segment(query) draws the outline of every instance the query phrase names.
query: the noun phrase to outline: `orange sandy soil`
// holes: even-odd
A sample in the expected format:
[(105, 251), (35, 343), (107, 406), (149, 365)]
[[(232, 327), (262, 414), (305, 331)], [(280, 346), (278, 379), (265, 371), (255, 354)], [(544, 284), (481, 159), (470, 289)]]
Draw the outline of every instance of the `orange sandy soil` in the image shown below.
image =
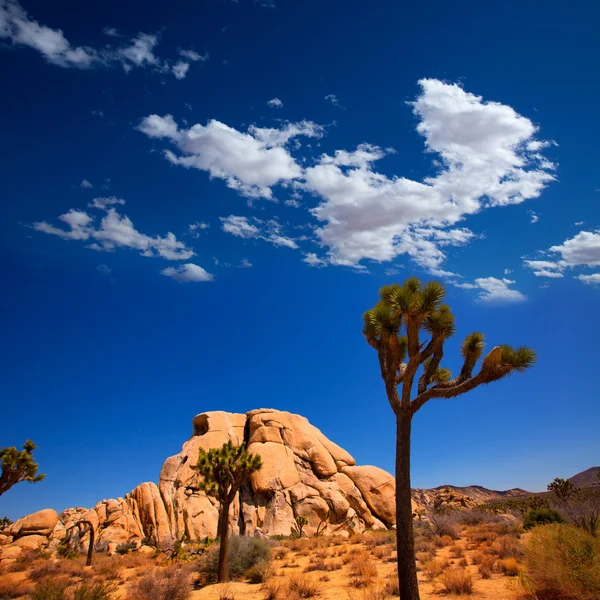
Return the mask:
[[(316, 581), (325, 575), (329, 580), (321, 582), (321, 589), (318, 598), (325, 600), (362, 600), (372, 588), (381, 589), (387, 581), (395, 576), (395, 563), (384, 562), (396, 556), (389, 546), (379, 547), (388, 550), (387, 555), (382, 558), (376, 557), (363, 543), (332, 546), (324, 549), (330, 556), (324, 559), (325, 564), (332, 563), (341, 563), (343, 556), (349, 553), (368, 552), (377, 572), (377, 577), (369, 588), (356, 589), (350, 583), (350, 563), (342, 565), (342, 569), (328, 572), (316, 571), (304, 574)], [(478, 567), (472, 564), (470, 557), (474, 551), (465, 550), (464, 554), (470, 564), (465, 568), (471, 573), (473, 580), (473, 593), (469, 596), (473, 599), (498, 600), (516, 600), (521, 597), (517, 577), (511, 577), (495, 572), (490, 579), (482, 579), (478, 572)], [(265, 593), (261, 588), (261, 584), (252, 584), (241, 582), (232, 582), (227, 584), (210, 585), (192, 593), (192, 600), (219, 600), (223, 592), (227, 590), (237, 599), (265, 600)], [(282, 589), (281, 598), (285, 599), (287, 595), (286, 585), (290, 574), (303, 574), (311, 559), (310, 555), (318, 553), (320, 549), (311, 549), (309, 556), (302, 556), (303, 552), (290, 551), (283, 559), (273, 559), (273, 573), (272, 581), (281, 582)], [(418, 572), (421, 600), (430, 600), (456, 596), (443, 592), (440, 583), (433, 584), (428, 581), (423, 571)], [(449, 546), (437, 550), (436, 559), (450, 561), (450, 568), (456, 567), (459, 560), (450, 558)], [(458, 540), (458, 545), (466, 546), (465, 540)]]
[[(370, 548), (362, 542), (346, 542), (327, 543), (325, 538), (319, 538), (319, 547), (309, 547), (298, 550), (288, 548), (284, 556), (278, 557), (278, 549), (291, 545), (286, 542), (275, 548), (270, 582), (281, 586), (278, 598), (285, 600), (290, 596), (287, 587), (291, 575), (299, 574), (319, 583), (319, 593), (315, 598), (322, 600), (380, 600), (394, 598), (388, 593), (381, 593), (386, 583), (393, 580), (395, 571), (395, 552), (389, 544)], [(476, 550), (466, 550), (467, 542), (463, 538), (455, 543), (463, 547), (468, 564), (466, 568), (473, 577), (473, 593), (469, 596), (474, 600), (517, 600), (523, 597), (517, 578), (494, 572), (490, 579), (483, 579), (479, 574), (478, 567), (472, 563), (472, 555)], [(266, 594), (261, 584), (236, 581), (225, 584), (213, 584), (191, 592), (191, 600), (221, 600), (225, 595), (236, 600), (265, 600)], [(149, 570), (154, 569), (157, 563), (148, 559), (143, 566), (123, 568), (113, 582), (116, 586), (113, 598), (126, 600), (129, 585)], [(360, 555), (367, 556), (367, 561), (374, 566), (377, 574), (369, 585), (358, 589), (351, 584), (351, 561)], [(431, 600), (455, 596), (445, 592), (439, 581), (429, 582), (423, 570), (418, 572), (421, 600)], [(0, 582), (4, 584), (18, 584), (27, 581), (27, 571), (0, 573)], [(339, 570), (305, 572), (306, 567), (320, 555), (325, 565), (335, 564), (342, 565)], [(444, 547), (436, 550), (435, 560), (448, 560), (451, 569), (458, 567), (459, 559), (450, 558), (450, 547)], [(92, 567), (83, 569), (96, 581), (101, 580), (100, 576), (92, 573)], [(373, 591), (381, 591), (374, 597)], [(417, 562), (418, 570), (423, 567)]]

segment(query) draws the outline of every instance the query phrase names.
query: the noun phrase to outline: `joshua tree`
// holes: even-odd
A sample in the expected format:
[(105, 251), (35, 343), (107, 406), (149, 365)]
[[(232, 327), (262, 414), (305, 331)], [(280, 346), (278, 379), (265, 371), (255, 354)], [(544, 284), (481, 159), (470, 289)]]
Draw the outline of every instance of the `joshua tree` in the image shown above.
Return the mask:
[(228, 581), (228, 537), (229, 509), (242, 483), (249, 478), (252, 473), (259, 470), (262, 466), (261, 457), (247, 452), (245, 443), (235, 447), (229, 440), (220, 448), (211, 449), (207, 452), (200, 448), (197, 467), (204, 479), (199, 485), (200, 489), (217, 498), (220, 504), (217, 535), (220, 539), (218, 577), (218, 583)]
[[(527, 347), (496, 346), (486, 356), (478, 373), (473, 376), (473, 371), (483, 352), (483, 334), (475, 332), (467, 336), (462, 345), (463, 366), (459, 374), (453, 378), (448, 370), (441, 367), (444, 343), (455, 332), (454, 319), (450, 308), (442, 303), (446, 291), (440, 282), (430, 282), (424, 285), (417, 278), (410, 278), (401, 285), (396, 284), (382, 287), (379, 292), (380, 299), (373, 309), (365, 311), (363, 332), (368, 343), (377, 351), (381, 374), (389, 402), (396, 416), (396, 506), (398, 575), (401, 600), (418, 600), (419, 596), (414, 551), (411, 499), (410, 466), (410, 451), (412, 418), (425, 403), (434, 398), (451, 398), (465, 393), (479, 386), (502, 378), (514, 371), (524, 371), (535, 363), (535, 353)], [(428, 341), (422, 341), (419, 336), (423, 330), (427, 336)]]
[(2, 467), (2, 471), (0, 477), (0, 496), (10, 489), (14, 485), (22, 481), (39, 482), (45, 478), (45, 474), (37, 474), (38, 470), (38, 466), (33, 458), (32, 453), (36, 446), (32, 441), (27, 440), (23, 447), (23, 450), (19, 451), (16, 447), (0, 448), (0, 458)]

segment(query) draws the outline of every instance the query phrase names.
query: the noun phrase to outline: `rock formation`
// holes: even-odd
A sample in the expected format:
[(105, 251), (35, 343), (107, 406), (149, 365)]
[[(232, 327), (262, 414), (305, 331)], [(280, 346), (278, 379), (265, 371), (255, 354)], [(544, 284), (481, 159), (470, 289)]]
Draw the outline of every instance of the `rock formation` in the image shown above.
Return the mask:
[[(262, 456), (263, 468), (243, 485), (230, 513), (230, 525), (234, 533), (246, 535), (288, 535), (295, 529), (295, 516), (304, 516), (309, 520), (303, 531), (312, 536), (319, 526), (323, 534), (359, 532), (367, 528), (378, 529), (391, 528), (395, 522), (394, 479), (390, 474), (374, 466), (357, 466), (352, 456), (332, 442), (302, 416), (270, 409), (259, 409), (241, 415), (217, 411), (200, 414), (193, 419), (193, 435), (183, 446), (180, 453), (167, 459), (162, 468), (158, 484), (142, 483), (124, 497), (100, 502), (91, 509), (71, 508), (60, 514), (48, 509), (24, 517), (0, 533), (0, 560), (14, 560), (24, 548), (44, 548), (55, 552), (62, 540), (73, 536), (78, 520), (90, 520), (96, 533), (97, 547), (114, 551), (118, 544), (152, 545), (168, 549), (177, 539), (193, 541), (216, 536), (218, 509), (216, 500), (207, 496), (199, 487), (199, 476), (195, 469), (199, 449), (219, 447), (228, 440), (238, 443), (246, 441), (249, 451)], [(86, 548), (87, 538), (79, 540)]]

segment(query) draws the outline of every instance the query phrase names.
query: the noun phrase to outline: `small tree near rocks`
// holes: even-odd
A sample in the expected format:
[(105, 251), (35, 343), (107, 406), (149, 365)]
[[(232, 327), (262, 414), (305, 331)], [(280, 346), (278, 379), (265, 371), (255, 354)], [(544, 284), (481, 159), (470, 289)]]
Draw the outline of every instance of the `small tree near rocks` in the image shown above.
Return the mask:
[(21, 451), (14, 447), (0, 448), (0, 459), (2, 470), (0, 477), (0, 496), (16, 484), (23, 481), (28, 481), (32, 483), (41, 481), (45, 478), (45, 474), (38, 474), (38, 466), (33, 458), (32, 453), (36, 446), (31, 440), (27, 440)]
[(249, 453), (244, 442), (238, 446), (229, 441), (220, 448), (214, 448), (207, 451), (200, 449), (197, 467), (199, 472), (203, 479), (199, 486), (206, 494), (217, 498), (220, 504), (217, 536), (220, 540), (218, 576), (219, 583), (228, 581), (228, 543), (229, 511), (231, 505), (243, 482), (250, 478), (251, 474), (261, 469), (262, 463), (260, 456)]

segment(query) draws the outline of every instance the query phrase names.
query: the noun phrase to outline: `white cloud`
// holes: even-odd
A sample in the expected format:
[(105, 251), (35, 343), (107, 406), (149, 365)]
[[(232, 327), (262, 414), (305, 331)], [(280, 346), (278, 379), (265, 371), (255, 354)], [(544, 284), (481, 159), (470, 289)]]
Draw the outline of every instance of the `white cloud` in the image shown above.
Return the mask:
[(244, 258), (240, 263), (238, 266), (238, 268), (250, 268), (253, 266), (251, 262), (246, 258)]
[(204, 222), (197, 222), (189, 225), (188, 230), (189, 234), (194, 238), (200, 237), (200, 231), (205, 230), (209, 228), (209, 224)]
[(125, 200), (117, 198), (113, 196), (111, 197), (102, 197), (94, 198), (91, 203), (88, 203), (88, 207), (104, 210), (109, 206), (118, 205), (125, 205)]
[[(88, 46), (73, 46), (61, 30), (42, 25), (30, 17), (17, 0), (0, 0), (0, 39), (8, 39), (13, 45), (27, 46), (37, 51), (50, 63), (66, 68), (88, 68), (121, 64), (127, 72), (134, 67), (149, 67), (161, 73), (171, 70), (178, 79), (184, 78), (187, 69), (182, 66), (186, 63), (178, 63), (172, 68), (170, 61), (161, 59), (154, 53), (159, 37), (151, 34), (140, 33), (116, 48), (110, 45), (95, 49)], [(209, 56), (204, 57), (192, 51), (179, 51), (190, 60), (205, 60)], [(125, 38), (113, 28), (104, 28), (103, 33), (114, 38)]]
[(600, 230), (594, 232), (582, 231), (572, 238), (567, 240), (562, 245), (550, 247), (550, 252), (558, 253), (562, 256), (562, 260), (569, 266), (577, 266), (581, 265), (590, 266), (600, 266)]
[(314, 253), (306, 253), (304, 255), (303, 262), (307, 263), (310, 267), (323, 267), (327, 266), (327, 261), (320, 258)]
[(525, 301), (527, 297), (517, 290), (508, 287), (516, 282), (505, 278), (501, 279), (490, 277), (486, 278), (479, 278), (474, 280), (474, 284), (458, 284), (458, 287), (470, 289), (478, 289), (482, 291), (477, 298), (483, 302), (504, 303), (512, 303)]
[(72, 47), (60, 29), (55, 30), (43, 25), (29, 18), (26, 12), (16, 0), (0, 0), (0, 38), (8, 38), (13, 44), (28, 46), (39, 52), (51, 63), (64, 67), (78, 67), (83, 68), (88, 67), (99, 58), (93, 49), (86, 47)]
[(585, 275), (581, 275), (577, 276), (577, 280), (578, 279), (584, 283), (590, 285), (596, 285), (596, 284), (600, 285), (600, 273), (593, 273), (595, 274)]
[(112, 269), (106, 265), (105, 264), (101, 264), (96, 267), (96, 269), (101, 275), (106, 276), (110, 275), (112, 271)]
[(297, 249), (298, 246), (295, 240), (286, 236), (281, 233), (281, 226), (277, 220), (271, 219), (266, 222), (256, 218), (252, 218), (252, 224), (247, 217), (231, 215), (227, 217), (221, 217), (222, 226), (222, 230), (235, 236), (247, 239), (261, 239), (277, 246)]
[(517, 114), (511, 107), (495, 102), (487, 102), (457, 86), (426, 78), (420, 81), (422, 92), (412, 105), (414, 113), (420, 120), (416, 130), (424, 137), (427, 150), (442, 157), (439, 173), (420, 182), (401, 177), (390, 177), (374, 170), (373, 164), (390, 152), (374, 145), (362, 144), (353, 152), (337, 150), (333, 156), (323, 155), (315, 166), (306, 169), (304, 187), (323, 200), (312, 212), (323, 225), (316, 230), (321, 243), (329, 248), (328, 259), (332, 264), (353, 266), (365, 259), (388, 261), (405, 252), (431, 272), (447, 273), (440, 267), (447, 255), (440, 249), (444, 244), (466, 243), (465, 233), (446, 241), (441, 234), (468, 216), (490, 207), (517, 204), (537, 196), (553, 178), (554, 165), (539, 155), (539, 147), (531, 151), (527, 146), (535, 141), (536, 128), (530, 120)]
[(247, 239), (252, 238), (258, 238), (260, 234), (259, 228), (251, 224), (246, 217), (231, 215), (227, 217), (221, 217), (222, 227), (223, 231), (231, 234), (235, 236)]
[(93, 188), (94, 186), (87, 180), (85, 179), (81, 181), (80, 186), (82, 188)]
[(533, 210), (529, 210), (528, 212), (530, 216), (530, 222), (533, 224), (537, 223), (539, 220), (539, 215), (536, 214)]
[[(556, 260), (525, 260), (524, 265), (534, 271), (534, 275), (543, 277), (558, 278), (563, 277), (566, 270), (581, 267), (593, 267), (600, 266), (600, 229), (594, 232), (586, 231), (580, 232), (572, 238), (568, 239), (560, 245), (552, 246), (545, 254), (555, 253), (561, 256)], [(585, 283), (595, 283), (595, 275), (580, 275), (575, 277)]]
[(343, 108), (336, 95), (334, 94), (329, 94), (324, 97), (324, 99), (330, 101), (333, 105), (338, 107)]
[(172, 267), (165, 268), (161, 272), (161, 274), (169, 277), (181, 283), (214, 281), (214, 276), (199, 266), (192, 263), (186, 263), (176, 268)]
[(160, 256), (169, 260), (185, 260), (194, 255), (193, 251), (185, 246), (183, 242), (178, 241), (174, 234), (169, 231), (165, 237), (151, 237), (136, 230), (131, 220), (125, 215), (121, 215), (113, 208), (108, 208), (98, 227), (94, 227), (95, 218), (83, 211), (72, 209), (58, 218), (68, 225), (69, 229), (58, 228), (44, 221), (36, 222), (31, 225), (34, 230), (57, 236), (65, 240), (75, 240), (92, 242), (88, 247), (93, 250), (112, 251), (119, 247), (137, 250), (144, 256)]
[(504, 271), (504, 275), (508, 275), (513, 272), (511, 269), (507, 268)]
[(180, 49), (179, 51), (180, 55), (190, 61), (195, 62), (199, 61), (204, 62), (208, 60), (209, 54), (207, 53), (203, 55), (193, 50), (189, 49)]
[(250, 126), (246, 134), (215, 120), (210, 120), (205, 126), (197, 124), (188, 129), (179, 129), (171, 114), (165, 116), (151, 115), (143, 119), (138, 129), (151, 138), (167, 138), (177, 147), (181, 154), (177, 155), (169, 149), (165, 151), (166, 158), (174, 164), (206, 171), (213, 177), (224, 179), (229, 187), (250, 198), (273, 198), (272, 187), (280, 183), (299, 178), (302, 174), (302, 170), (285, 146), (289, 140), (297, 136), (320, 137), (323, 128), (311, 122), (287, 123), (279, 129)]
[(172, 70), (174, 74), (177, 79), (182, 79), (186, 76), (190, 66), (190, 64), (182, 61), (180, 61), (173, 66)]
[(273, 108), (282, 108), (283, 106), (283, 102), (278, 98), (273, 98), (267, 102), (267, 105)]

